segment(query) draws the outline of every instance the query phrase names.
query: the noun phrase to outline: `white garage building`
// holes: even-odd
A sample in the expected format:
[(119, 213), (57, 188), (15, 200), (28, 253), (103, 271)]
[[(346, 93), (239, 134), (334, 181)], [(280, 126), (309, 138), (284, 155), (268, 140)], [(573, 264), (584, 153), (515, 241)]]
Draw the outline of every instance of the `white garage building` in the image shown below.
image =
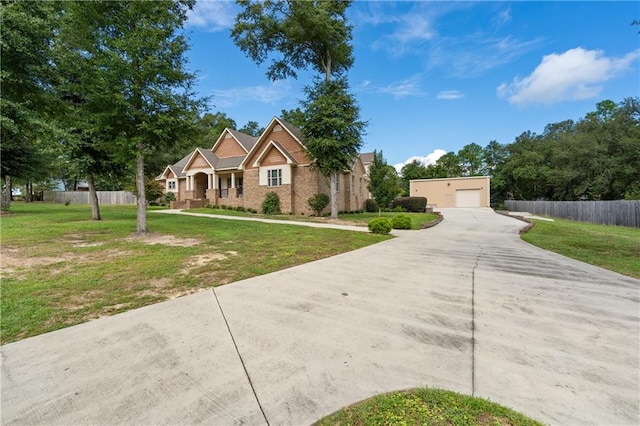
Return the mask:
[(428, 205), (440, 208), (457, 207), (489, 207), (490, 203), (490, 178), (486, 176), (479, 176), (475, 177), (450, 178), (434, 179), (419, 179), (410, 181), (410, 196), (426, 196)]

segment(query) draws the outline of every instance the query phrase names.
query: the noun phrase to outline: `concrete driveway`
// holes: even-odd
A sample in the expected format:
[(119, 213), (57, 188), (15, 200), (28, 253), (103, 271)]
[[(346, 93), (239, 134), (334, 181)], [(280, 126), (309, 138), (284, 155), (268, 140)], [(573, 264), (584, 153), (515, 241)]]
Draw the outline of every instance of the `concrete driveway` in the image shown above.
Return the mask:
[(2, 424), (292, 424), (308, 424), (342, 407), (378, 393), (420, 386), (439, 387), (488, 398), (551, 424), (597, 424), (636, 425), (640, 423), (640, 281), (577, 262), (530, 246), (519, 239), (518, 232), (523, 223), (485, 209), (448, 209), (443, 223), (429, 230), (401, 232), (398, 238), (353, 252), (125, 313), (2, 346)]

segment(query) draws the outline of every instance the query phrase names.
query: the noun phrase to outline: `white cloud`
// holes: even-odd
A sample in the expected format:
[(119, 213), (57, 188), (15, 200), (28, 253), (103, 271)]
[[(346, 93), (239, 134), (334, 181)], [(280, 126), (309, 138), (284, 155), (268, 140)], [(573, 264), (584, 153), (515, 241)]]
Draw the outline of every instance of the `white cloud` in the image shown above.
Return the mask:
[(493, 21), (495, 25), (503, 25), (509, 23), (511, 20), (511, 12), (510, 8), (507, 8), (498, 13), (494, 18)]
[(511, 83), (503, 83), (497, 87), (497, 95), (502, 98), (507, 99), (510, 103), (522, 106), (529, 104), (550, 104), (568, 100), (580, 100), (596, 97), (601, 91), (605, 82), (628, 70), (633, 62), (640, 57), (640, 49), (630, 52), (619, 58), (606, 56), (602, 50), (588, 50), (578, 47), (559, 54), (555, 53), (544, 56), (541, 62), (529, 76), (523, 78), (515, 77)]
[(232, 88), (224, 90), (212, 90), (213, 98), (212, 102), (217, 108), (235, 106), (243, 103), (252, 102), (271, 104), (276, 104), (290, 96), (291, 88), (289, 83), (285, 81), (277, 81), (268, 85)]
[(457, 90), (448, 90), (444, 91), (440, 91), (436, 96), (437, 99), (448, 100), (455, 100), (460, 99), (464, 97), (464, 94)]
[(410, 96), (424, 96), (425, 92), (422, 90), (420, 82), (416, 76), (411, 78), (394, 82), (386, 86), (377, 89), (377, 92), (385, 94), (391, 94), (395, 99), (399, 99)]
[(237, 10), (234, 2), (224, 1), (198, 0), (195, 5), (194, 8), (187, 13), (188, 17), (187, 25), (205, 29), (212, 32), (220, 31), (230, 28), (234, 25)]
[(423, 157), (419, 156), (413, 156), (408, 159), (403, 163), (399, 163), (394, 165), (394, 167), (399, 174), (400, 174), (403, 166), (412, 162), (416, 160), (420, 161), (423, 165), (427, 166), (435, 164), (438, 159), (447, 153), (447, 151), (440, 149), (435, 149), (433, 152)]

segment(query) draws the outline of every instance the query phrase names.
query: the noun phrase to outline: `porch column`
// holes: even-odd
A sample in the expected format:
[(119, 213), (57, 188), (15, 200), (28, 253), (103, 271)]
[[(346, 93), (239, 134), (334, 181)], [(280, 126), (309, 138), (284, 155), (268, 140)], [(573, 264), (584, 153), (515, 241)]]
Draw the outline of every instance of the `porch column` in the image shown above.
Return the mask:
[(235, 175), (235, 174), (233, 171), (231, 174), (231, 188), (236, 188)]
[(186, 190), (189, 191), (190, 191), (192, 186), (191, 181), (191, 176), (188, 175), (186, 178)]
[(207, 175), (208, 179), (208, 186), (207, 184), (208, 189), (213, 189), (213, 174), (209, 174)]

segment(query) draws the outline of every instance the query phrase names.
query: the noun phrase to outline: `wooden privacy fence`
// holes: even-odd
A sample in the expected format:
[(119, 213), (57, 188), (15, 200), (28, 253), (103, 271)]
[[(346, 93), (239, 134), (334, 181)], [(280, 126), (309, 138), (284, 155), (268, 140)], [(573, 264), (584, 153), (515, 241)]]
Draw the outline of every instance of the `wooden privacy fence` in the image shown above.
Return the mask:
[[(88, 191), (53, 191), (44, 193), (44, 201), (58, 203), (85, 204), (90, 204)], [(98, 201), (100, 205), (127, 205), (136, 204), (136, 197), (131, 192), (125, 191), (97, 191)]]
[(504, 202), (508, 211), (518, 211), (553, 217), (570, 219), (577, 221), (599, 224), (614, 225), (640, 228), (640, 200), (589, 201), (524, 201), (508, 200)]

